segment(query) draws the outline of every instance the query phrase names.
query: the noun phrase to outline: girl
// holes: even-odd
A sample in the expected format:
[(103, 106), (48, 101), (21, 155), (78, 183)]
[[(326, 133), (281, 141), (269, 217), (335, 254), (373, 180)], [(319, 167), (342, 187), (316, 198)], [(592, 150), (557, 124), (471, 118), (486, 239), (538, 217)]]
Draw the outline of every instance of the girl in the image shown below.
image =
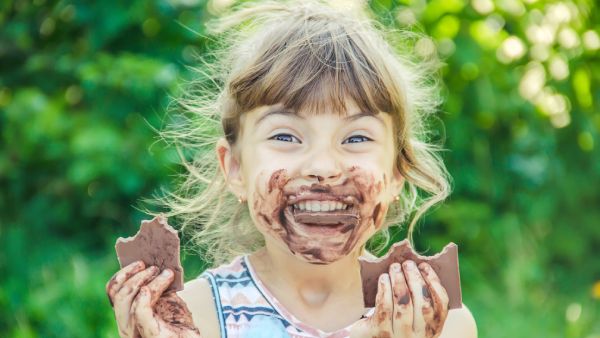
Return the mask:
[[(476, 337), (475, 323), (466, 307), (448, 312), (448, 297), (432, 267), (410, 261), (390, 266), (389, 273), (381, 274), (375, 308), (364, 308), (358, 256), (372, 256), (365, 248), (366, 241), (377, 234), (386, 239), (388, 225), (402, 223), (410, 214), (414, 214), (409, 226), (409, 237), (420, 214), (447, 196), (449, 189), (445, 168), (426, 140), (423, 119), (438, 103), (431, 68), (433, 62), (410, 63), (408, 58), (397, 55), (370, 19), (349, 9), (336, 9), (317, 2), (304, 1), (292, 4), (274, 3), (249, 5), (218, 21), (215, 30), (225, 33), (218, 40), (228, 42), (214, 58), (219, 65), (182, 104), (188, 113), (180, 116), (183, 123), (162, 133), (194, 151), (194, 163), (184, 162), (189, 172), (179, 194), (171, 194), (165, 201), (172, 211), (167, 215), (181, 218), (184, 230), (192, 233), (205, 258), (219, 266), (186, 283), (183, 292), (162, 294), (174, 278), (172, 272), (136, 263), (119, 270), (106, 286), (123, 337)], [(220, 121), (224, 136), (214, 135), (215, 123)], [(206, 152), (207, 145), (216, 148), (216, 162), (212, 152)], [(430, 195), (419, 199), (418, 190)]]

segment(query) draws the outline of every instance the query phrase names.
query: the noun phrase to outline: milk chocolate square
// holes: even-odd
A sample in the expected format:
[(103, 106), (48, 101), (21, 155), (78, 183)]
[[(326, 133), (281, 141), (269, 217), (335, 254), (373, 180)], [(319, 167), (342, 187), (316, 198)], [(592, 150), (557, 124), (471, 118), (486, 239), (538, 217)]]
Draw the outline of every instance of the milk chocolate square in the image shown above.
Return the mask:
[(157, 266), (161, 271), (167, 268), (171, 269), (175, 275), (175, 279), (167, 289), (175, 291), (183, 290), (183, 270), (180, 260), (180, 242), (177, 231), (170, 226), (164, 216), (160, 215), (149, 221), (145, 220), (141, 222), (140, 230), (132, 237), (124, 238), (120, 237), (117, 241), (115, 247), (121, 268), (139, 260), (144, 261), (146, 267), (153, 265)]
[(395, 262), (401, 263), (406, 260), (413, 260), (417, 265), (423, 262), (427, 262), (434, 270), (440, 279), (442, 285), (446, 290), (449, 297), (449, 309), (462, 308), (462, 297), (461, 292), (458, 259), (458, 248), (456, 244), (450, 243), (444, 247), (440, 253), (432, 256), (422, 256), (415, 253), (411, 246), (409, 241), (406, 239), (402, 241), (394, 244), (385, 256), (378, 259), (372, 259), (360, 257), (359, 260), (361, 267), (361, 275), (363, 283), (363, 294), (365, 307), (374, 307), (378, 284), (378, 280), (380, 275), (389, 271), (389, 266)]

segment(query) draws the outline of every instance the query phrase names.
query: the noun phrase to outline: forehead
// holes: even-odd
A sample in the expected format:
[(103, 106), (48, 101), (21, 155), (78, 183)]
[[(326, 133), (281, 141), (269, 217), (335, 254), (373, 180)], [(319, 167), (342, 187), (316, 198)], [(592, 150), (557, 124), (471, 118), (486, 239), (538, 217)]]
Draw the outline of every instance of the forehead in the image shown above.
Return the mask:
[(287, 108), (282, 104), (267, 106), (262, 106), (250, 112), (247, 119), (243, 117), (243, 124), (249, 123), (252, 125), (257, 126), (270, 118), (275, 116), (300, 120), (310, 119), (311, 117), (318, 116), (323, 116), (327, 115), (332, 116), (347, 123), (366, 117), (373, 117), (373, 120), (380, 123), (385, 129), (392, 123), (389, 114), (369, 112), (360, 110), (357, 106), (350, 102), (347, 106), (349, 108), (343, 112), (329, 111), (322, 112), (306, 111), (308, 110), (297, 111)]

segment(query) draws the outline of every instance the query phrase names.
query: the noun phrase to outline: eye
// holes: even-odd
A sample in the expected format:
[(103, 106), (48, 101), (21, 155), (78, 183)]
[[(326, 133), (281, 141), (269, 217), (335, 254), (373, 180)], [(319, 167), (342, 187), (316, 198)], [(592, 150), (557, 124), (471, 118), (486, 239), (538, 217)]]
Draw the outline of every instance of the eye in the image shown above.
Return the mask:
[(277, 134), (269, 138), (269, 140), (273, 140), (280, 141), (284, 142), (297, 143), (301, 144), (302, 142), (296, 137), (290, 134), (280, 133), (281, 134)]
[(355, 136), (351, 136), (342, 142), (342, 144), (355, 143), (360, 143), (370, 141), (372, 141), (373, 140), (365, 136), (359, 135), (353, 135)]

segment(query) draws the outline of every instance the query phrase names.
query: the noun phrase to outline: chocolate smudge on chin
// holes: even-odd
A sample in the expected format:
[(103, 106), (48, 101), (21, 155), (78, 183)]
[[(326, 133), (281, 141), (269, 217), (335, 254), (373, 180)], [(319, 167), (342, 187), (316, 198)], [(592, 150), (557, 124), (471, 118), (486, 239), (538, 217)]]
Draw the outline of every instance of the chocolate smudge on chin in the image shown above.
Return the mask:
[(322, 250), (319, 248), (311, 248), (313, 249), (309, 249), (302, 252), (305, 255), (311, 255), (315, 258), (319, 260), (323, 260)]

